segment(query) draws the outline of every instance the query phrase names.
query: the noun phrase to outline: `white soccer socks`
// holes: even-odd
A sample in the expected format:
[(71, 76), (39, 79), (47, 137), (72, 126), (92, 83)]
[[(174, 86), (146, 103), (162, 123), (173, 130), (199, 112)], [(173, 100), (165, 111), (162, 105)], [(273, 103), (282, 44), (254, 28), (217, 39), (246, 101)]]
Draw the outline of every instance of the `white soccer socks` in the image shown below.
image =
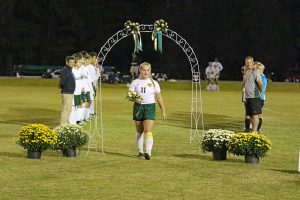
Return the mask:
[(86, 108), (84, 118), (84, 120), (89, 120), (90, 118), (90, 108)]
[(153, 145), (153, 137), (152, 132), (147, 132), (146, 134), (145, 132), (145, 137), (146, 149), (146, 153), (150, 155), (151, 157), (151, 153)]
[(71, 112), (69, 116), (69, 123), (72, 124), (76, 124), (76, 110), (75, 106), (72, 106), (72, 108)]
[(95, 107), (94, 100), (91, 100), (90, 109), (90, 114), (93, 115), (95, 114)]
[(145, 134), (141, 133), (136, 132), (136, 143), (138, 150), (138, 152), (142, 154), (144, 153), (143, 148), (144, 139), (144, 135)]

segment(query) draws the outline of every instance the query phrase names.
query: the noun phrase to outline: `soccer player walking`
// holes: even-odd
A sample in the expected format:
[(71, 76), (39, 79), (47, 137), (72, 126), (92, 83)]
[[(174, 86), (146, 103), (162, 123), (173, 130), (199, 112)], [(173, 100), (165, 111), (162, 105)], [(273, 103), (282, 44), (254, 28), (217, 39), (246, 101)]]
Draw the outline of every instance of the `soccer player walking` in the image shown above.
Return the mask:
[[(151, 67), (150, 63), (145, 62), (140, 65), (139, 73), (140, 72), (139, 78), (133, 80), (129, 88), (129, 91), (137, 93), (142, 98), (136, 98), (133, 107), (133, 120), (135, 120), (136, 134), (136, 140), (138, 151), (138, 156), (140, 157), (144, 156), (146, 160), (150, 160), (153, 143), (153, 136), (152, 131), (154, 124), (156, 113), (155, 100), (155, 96), (156, 98), (161, 110), (161, 116), (164, 121), (166, 117), (166, 113), (163, 99), (161, 93), (160, 87), (157, 81), (153, 80), (151, 77)], [(145, 139), (145, 154), (143, 149), (144, 143), (144, 137)]]

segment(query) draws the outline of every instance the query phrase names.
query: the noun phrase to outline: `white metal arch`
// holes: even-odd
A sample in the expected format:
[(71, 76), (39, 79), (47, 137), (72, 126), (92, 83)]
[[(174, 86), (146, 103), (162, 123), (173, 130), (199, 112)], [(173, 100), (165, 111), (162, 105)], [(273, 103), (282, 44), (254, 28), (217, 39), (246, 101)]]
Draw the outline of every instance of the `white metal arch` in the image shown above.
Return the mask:
[[(200, 136), (199, 129), (199, 122), (201, 117), (202, 132), (204, 129), (204, 124), (202, 104), (201, 86), (201, 82), (199, 65), (198, 60), (192, 48), (186, 40), (181, 36), (174, 31), (169, 29), (165, 32), (162, 32), (164, 36), (170, 39), (180, 46), (183, 51), (186, 55), (190, 64), (192, 76), (192, 91), (191, 106), (190, 143), (196, 136)], [(127, 37), (131, 35), (130, 31), (122, 29), (109, 38), (101, 48), (98, 56), (99, 65), (102, 66), (104, 62), (107, 55), (110, 51), (118, 42)], [(102, 114), (102, 110), (101, 77), (98, 88), (98, 93), (95, 105), (96, 106), (97, 114), (95, 118), (95, 127), (93, 132), (90, 137), (90, 141), (94, 136), (98, 136), (101, 140), (102, 151), (104, 154), (103, 143), (103, 137)], [(139, 27), (141, 32), (152, 32), (154, 29), (154, 25), (142, 24)], [(97, 144), (89, 143), (88, 149), (93, 148), (97, 148)], [(100, 117), (100, 131), (98, 128), (98, 121)], [(97, 103), (99, 100), (99, 109)]]

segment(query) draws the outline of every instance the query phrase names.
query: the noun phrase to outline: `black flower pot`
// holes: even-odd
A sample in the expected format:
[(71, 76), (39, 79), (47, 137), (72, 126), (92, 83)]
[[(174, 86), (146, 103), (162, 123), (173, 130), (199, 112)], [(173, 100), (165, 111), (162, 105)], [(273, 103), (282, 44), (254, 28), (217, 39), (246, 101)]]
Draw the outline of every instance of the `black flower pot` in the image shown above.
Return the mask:
[(259, 162), (259, 157), (256, 155), (245, 155), (245, 163), (258, 164)]
[(40, 159), (41, 157), (41, 151), (32, 151), (28, 150), (27, 154), (27, 158), (30, 159)]
[(213, 155), (213, 160), (226, 160), (227, 156), (227, 150), (225, 149), (217, 149), (219, 150), (214, 150), (212, 151)]
[(70, 148), (72, 149), (64, 150), (63, 152), (63, 156), (66, 157), (76, 157), (76, 148)]

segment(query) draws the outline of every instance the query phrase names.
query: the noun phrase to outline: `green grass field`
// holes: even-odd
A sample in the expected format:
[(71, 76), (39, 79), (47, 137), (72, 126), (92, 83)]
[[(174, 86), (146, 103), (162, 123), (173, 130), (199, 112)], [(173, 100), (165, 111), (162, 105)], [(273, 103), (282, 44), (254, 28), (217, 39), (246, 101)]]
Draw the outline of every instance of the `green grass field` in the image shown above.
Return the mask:
[[(273, 146), (267, 157), (262, 158), (259, 165), (246, 164), (243, 157), (228, 155), (228, 159), (224, 161), (213, 161), (211, 153), (203, 153), (199, 148), (196, 140), (190, 145), (189, 140), (191, 89), (191, 82), (175, 83), (161, 83), (162, 93), (165, 101), (167, 112), (167, 121), (157, 120), (154, 130), (154, 147), (151, 162), (136, 157), (134, 124), (131, 118), (131, 104), (125, 100), (124, 94), (127, 90), (126, 85), (103, 85), (102, 89), (103, 103), (103, 126), (105, 155), (92, 149), (86, 157), (87, 148), (83, 147), (76, 158), (64, 158), (60, 152), (44, 151), (41, 160), (30, 160), (26, 158), (26, 151), (15, 143), (19, 129), (23, 126), (32, 123), (43, 123), (53, 128), (59, 124), (60, 104), (60, 96), (56, 80), (28, 79), (0, 79), (1, 96), (0, 101), (0, 199), (180, 199), (300, 199), (300, 175), (297, 171), (298, 165), (298, 153), (300, 146), (299, 134), (300, 130), (300, 84), (276, 83), (269, 83), (266, 103), (264, 109), (264, 120), (262, 131), (270, 138)], [(202, 90), (205, 129), (216, 128), (238, 131), (243, 129), (244, 106), (241, 102), (241, 89), (240, 82), (221, 82), (221, 92), (209, 92)], [(89, 124), (85, 124), (85, 129), (89, 130)]]

